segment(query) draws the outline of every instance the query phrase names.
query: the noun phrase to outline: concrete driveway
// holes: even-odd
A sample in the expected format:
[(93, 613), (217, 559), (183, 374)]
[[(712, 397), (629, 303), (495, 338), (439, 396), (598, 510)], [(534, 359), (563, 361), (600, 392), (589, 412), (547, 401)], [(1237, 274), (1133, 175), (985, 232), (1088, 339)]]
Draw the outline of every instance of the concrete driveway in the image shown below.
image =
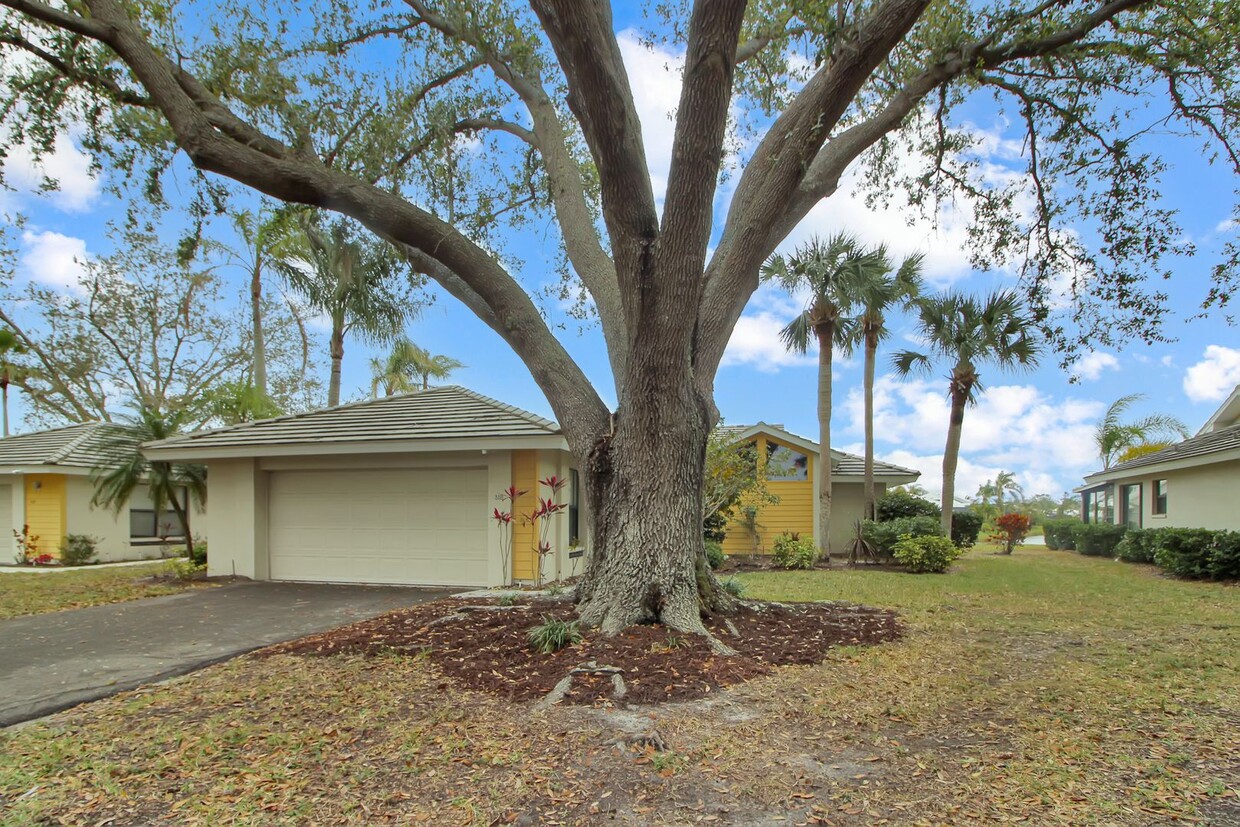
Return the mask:
[(257, 582), (246, 582), (174, 595), (0, 621), (0, 726), (6, 726), (197, 669), (264, 646), (341, 626), (395, 609), (447, 596), (450, 591), (415, 588)]

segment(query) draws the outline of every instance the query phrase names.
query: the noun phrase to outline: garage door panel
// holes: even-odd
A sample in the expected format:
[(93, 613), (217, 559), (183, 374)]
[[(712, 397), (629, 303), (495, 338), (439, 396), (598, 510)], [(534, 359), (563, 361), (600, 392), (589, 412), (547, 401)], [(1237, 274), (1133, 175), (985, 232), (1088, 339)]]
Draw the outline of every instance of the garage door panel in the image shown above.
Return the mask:
[(12, 533), (14, 529), (12, 509), (13, 487), (7, 484), (0, 486), (0, 559), (6, 564), (14, 562), (16, 557), (16, 544)]
[(269, 550), (272, 579), (456, 585), (485, 585), (488, 581), (487, 473), (484, 468), (426, 471), (392, 470), (324, 472), (274, 472), (269, 485)]

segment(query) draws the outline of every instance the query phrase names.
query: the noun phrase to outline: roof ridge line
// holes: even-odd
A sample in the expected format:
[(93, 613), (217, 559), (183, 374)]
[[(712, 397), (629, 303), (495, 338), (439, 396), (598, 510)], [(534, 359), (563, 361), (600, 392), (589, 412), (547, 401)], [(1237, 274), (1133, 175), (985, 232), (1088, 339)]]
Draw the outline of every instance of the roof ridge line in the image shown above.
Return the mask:
[(447, 385), (436, 389), (454, 389), (478, 400), (519, 416), (524, 419), (542, 427), (559, 429), (559, 425), (556, 421), (547, 419), (524, 409), (495, 399), (460, 385)]
[(102, 422), (92, 422), (88, 423), (80, 423), (76, 426), (69, 427), (81, 427), (83, 430), (59, 449), (50, 455), (46, 464), (53, 465), (58, 464), (65, 459), (76, 449), (81, 446), (93, 436), (97, 428), (109, 424)]

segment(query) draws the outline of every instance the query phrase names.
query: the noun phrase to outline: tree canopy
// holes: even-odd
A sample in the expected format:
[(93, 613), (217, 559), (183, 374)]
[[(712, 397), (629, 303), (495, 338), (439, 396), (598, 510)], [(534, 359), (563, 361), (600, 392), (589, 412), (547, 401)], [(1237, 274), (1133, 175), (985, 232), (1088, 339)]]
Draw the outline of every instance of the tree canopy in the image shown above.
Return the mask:
[[(1170, 208), (1158, 197), (1167, 162), (1148, 136), (1177, 132), (1237, 173), (1239, 7), (1230, 0), (721, 0), (649, 4), (649, 39), (665, 39), (684, 62), (665, 188), (657, 194), (611, 5), (603, 0), (419, 0), (361, 5), (334, 0), (280, 5), (258, 0), (225, 0), (204, 10), (155, 0), (0, 0), (0, 51), (9, 74), (0, 103), (5, 148), (24, 143), (38, 154), (71, 124), (99, 160), (156, 197), (178, 151), (201, 173), (197, 210), (204, 216), (226, 205), (232, 184), (349, 216), (388, 241), (493, 329), (523, 360), (554, 410), (583, 472), (594, 522), (593, 554), (578, 593), (584, 620), (612, 631), (637, 620), (661, 619), (678, 628), (702, 631), (698, 608), (722, 609), (729, 601), (693, 569), (702, 553), (698, 497), (706, 440), (714, 423), (714, 378), (736, 321), (758, 284), (760, 266), (819, 202), (835, 195), (845, 172), (860, 168), (874, 193), (906, 198), (915, 208), (960, 195), (972, 198), (974, 263), (1017, 269), (1039, 325), (1068, 355), (1079, 342), (1162, 336), (1160, 295), (1146, 280), (1165, 276), (1186, 245)], [(521, 282), (506, 233), (553, 217), (566, 273), (596, 315), (607, 345), (619, 411), (612, 411), (558, 338)], [(964, 107), (990, 97), (1024, 128), (1025, 173), (990, 178)], [(1219, 305), (1230, 297), (1238, 268), (1234, 249), (1205, 300)], [(733, 176), (726, 206), (716, 214), (721, 175)]]

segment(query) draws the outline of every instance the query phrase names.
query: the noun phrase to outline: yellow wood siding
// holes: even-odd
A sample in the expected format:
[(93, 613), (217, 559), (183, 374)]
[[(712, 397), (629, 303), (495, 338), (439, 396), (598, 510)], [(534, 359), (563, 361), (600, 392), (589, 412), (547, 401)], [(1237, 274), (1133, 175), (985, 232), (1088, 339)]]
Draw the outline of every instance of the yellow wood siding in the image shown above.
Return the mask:
[(538, 450), (513, 450), (511, 460), (512, 484), (517, 490), (527, 492), (513, 503), (513, 541), (512, 556), (513, 578), (519, 580), (536, 580), (536, 554), (534, 550), (536, 526), (526, 521), (525, 516), (537, 509), (538, 487)]
[(33, 474), (25, 476), (25, 520), (29, 533), (38, 537), (38, 551), (58, 557), (60, 545), (66, 532), (66, 488), (64, 474)]
[[(728, 524), (723, 549), (729, 555), (770, 554), (774, 538), (785, 532), (796, 532), (803, 538), (813, 540), (813, 522), (815, 502), (815, 483), (813, 473), (813, 457), (811, 456), (806, 480), (794, 481), (770, 481), (767, 486), (771, 493), (779, 498), (779, 503), (762, 507), (757, 516), (758, 531), (756, 535), (735, 518)], [(765, 436), (758, 436), (757, 454), (764, 463), (769, 442), (781, 445), (799, 453), (804, 453), (801, 449)]]

